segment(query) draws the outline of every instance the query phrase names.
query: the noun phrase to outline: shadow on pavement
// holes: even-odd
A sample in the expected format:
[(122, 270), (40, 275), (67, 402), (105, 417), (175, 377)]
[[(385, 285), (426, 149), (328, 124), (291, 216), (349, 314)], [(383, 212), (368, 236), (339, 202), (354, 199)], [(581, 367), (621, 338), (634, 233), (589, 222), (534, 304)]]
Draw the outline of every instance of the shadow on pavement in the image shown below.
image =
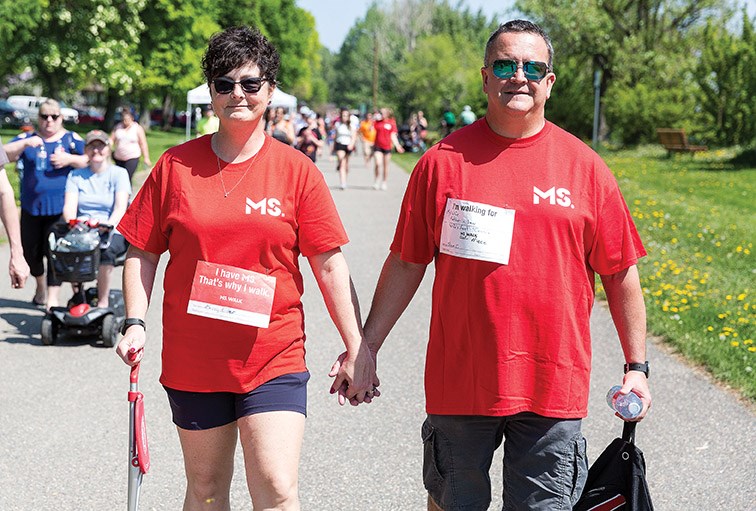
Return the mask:
[(9, 344), (25, 344), (42, 347), (75, 347), (89, 344), (94, 347), (103, 347), (96, 336), (77, 336), (69, 334), (59, 333), (54, 346), (46, 346), (42, 344), (40, 336), (41, 323), (44, 313), (40, 308), (25, 300), (0, 299), (0, 310), (4, 310), (1, 318), (12, 327), (8, 333), (8, 337), (0, 341)]

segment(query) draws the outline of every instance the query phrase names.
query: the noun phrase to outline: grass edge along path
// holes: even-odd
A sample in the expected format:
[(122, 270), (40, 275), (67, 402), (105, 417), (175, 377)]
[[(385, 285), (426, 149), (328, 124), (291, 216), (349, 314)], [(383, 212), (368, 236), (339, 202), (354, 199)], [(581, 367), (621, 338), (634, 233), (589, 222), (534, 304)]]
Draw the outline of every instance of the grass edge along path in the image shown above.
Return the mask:
[[(637, 149), (603, 153), (603, 157), (616, 177), (648, 253), (638, 264), (647, 308), (649, 335), (662, 340), (665, 345), (707, 371), (716, 380), (735, 390), (752, 405), (756, 404), (756, 346), (754, 342), (756, 319), (756, 305), (753, 301), (756, 266), (754, 262), (752, 233), (756, 232), (756, 208), (752, 200), (756, 186), (756, 168), (739, 168), (727, 163), (735, 153), (730, 151), (712, 151), (694, 156), (682, 155), (668, 158), (662, 148), (651, 146)], [(409, 173), (421, 155), (416, 153), (394, 155), (394, 161)], [(598, 299), (604, 299), (603, 291), (597, 279)]]

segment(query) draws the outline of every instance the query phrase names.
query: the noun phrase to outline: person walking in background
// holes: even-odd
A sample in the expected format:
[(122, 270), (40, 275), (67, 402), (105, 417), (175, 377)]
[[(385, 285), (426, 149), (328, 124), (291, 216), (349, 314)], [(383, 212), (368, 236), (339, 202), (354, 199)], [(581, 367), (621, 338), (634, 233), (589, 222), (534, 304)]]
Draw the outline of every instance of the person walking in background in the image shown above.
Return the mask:
[(212, 108), (212, 105), (205, 105), (202, 118), (197, 122), (197, 137), (199, 137), (217, 132), (219, 128), (219, 121)]
[[(48, 235), (62, 213), (67, 175), (75, 168), (83, 168), (89, 163), (84, 151), (84, 141), (77, 133), (65, 130), (59, 103), (52, 99), (47, 99), (39, 105), (38, 120), (38, 132), (23, 132), (4, 146), (9, 161), (18, 161), (17, 167), (21, 173), (20, 195), (21, 199), (21, 240), (25, 258), (36, 281), (36, 289), (32, 302), (47, 309), (59, 305), (59, 283), (50, 268)], [(47, 258), (47, 272), (45, 272), (45, 258)]]
[(377, 384), (373, 360), (362, 337), (360, 309), (341, 247), (348, 239), (322, 174), (306, 155), (265, 135), (263, 116), (274, 91), (280, 62), (278, 52), (258, 30), (236, 26), (212, 36), (201, 64), (220, 125), (218, 133), (190, 141), (165, 151), (119, 224), (119, 230), (131, 245), (124, 268), (125, 330), (116, 352), (128, 366), (141, 361), (146, 338), (144, 321), (161, 254), (171, 254), (163, 281), (162, 372), (160, 380), (167, 392), (184, 457), (187, 484), (184, 510), (228, 510), (237, 438), (241, 440), (248, 487), (254, 509), (299, 510), (298, 467), (305, 424), (308, 372), (305, 362), (305, 339), (299, 254), (307, 257), (332, 319), (348, 351), (347, 361), (337, 376), (340, 399), (358, 403), (372, 400)]
[(268, 126), (268, 134), (273, 138), (287, 145), (292, 145), (295, 140), (295, 133), (293, 125), (288, 118), (288, 115), (283, 107), (277, 107), (274, 111), (274, 115), (273, 119)]
[(318, 129), (317, 116), (314, 112), (309, 113), (308, 124), (300, 129), (297, 139), (297, 148), (306, 155), (314, 162), (316, 162), (319, 149), (324, 145), (321, 134)]
[(338, 121), (336, 121), (335, 126), (334, 151), (337, 157), (337, 167), (340, 178), (340, 189), (344, 191), (347, 187), (347, 177), (349, 170), (349, 159), (351, 154), (354, 150), (357, 136), (357, 126), (352, 123), (351, 115), (348, 109), (341, 108)]
[(376, 138), (374, 147), (375, 171), (375, 177), (373, 187), (376, 190), (387, 190), (387, 180), (392, 151), (394, 146), (399, 153), (403, 153), (404, 149), (398, 141), (398, 129), (391, 109), (383, 107), (375, 117)]
[(9, 161), (0, 139), (0, 217), (8, 239), (10, 247), (9, 273), (12, 287), (18, 289), (23, 288), (30, 273), (29, 265), (24, 258), (23, 249), (21, 241), (19, 215), (15, 200), (15, 194), (4, 167)]
[(446, 107), (442, 115), (442, 119), (441, 123), (442, 127), (442, 133), (443, 137), (448, 136), (454, 129), (456, 125), (456, 118), (455, 114), (451, 111), (449, 107)]
[(420, 110), (417, 113), (417, 122), (418, 140), (419, 146), (422, 152), (426, 152), (427, 148), (428, 122), (424, 115), (424, 112)]
[(590, 316), (595, 297), (594, 276), (600, 275), (627, 365), (616, 368), (618, 378), (623, 378), (621, 393), (635, 392), (645, 404), (637, 420), (642, 420), (652, 402), (647, 379), (645, 306), (636, 263), (646, 253), (614, 176), (598, 155), (578, 139), (545, 119), (544, 110), (555, 80), (551, 40), (538, 25), (516, 19), (500, 26), (487, 41), (481, 75), (488, 106), (484, 118), (451, 134), (422, 155), (410, 177), (393, 242), (378, 281), (364, 333), (375, 354), (414, 295), (431, 260), (435, 265), (430, 329), (425, 371), (426, 419), (421, 430), (425, 454), (423, 472), (429, 510), (486, 510), (491, 500), (489, 470), (494, 452), (503, 440), (504, 510), (570, 510), (579, 497), (588, 472), (580, 420), (587, 414), (591, 361)]
[(373, 155), (376, 132), (374, 124), (373, 113), (371, 112), (366, 112), (364, 119), (360, 123), (358, 130), (363, 149), (365, 164), (368, 164)]
[(128, 107), (122, 107), (120, 111), (123, 119), (115, 126), (111, 134), (110, 139), (111, 145), (114, 149), (113, 157), (117, 165), (127, 170), (130, 182), (137, 169), (140, 158), (143, 158), (145, 166), (149, 168), (152, 166), (145, 132), (141, 125), (135, 121), (133, 113)]
[[(127, 170), (112, 163), (108, 134), (100, 130), (91, 130), (85, 138), (85, 153), (89, 159), (88, 167), (73, 170), (67, 177), (63, 210), (63, 220), (67, 222), (78, 219), (116, 226), (125, 213), (131, 193), (131, 185)], [(126, 252), (126, 242), (117, 229), (111, 234), (109, 246), (100, 251), (100, 265), (97, 281), (98, 307), (105, 308), (109, 307), (110, 282), (117, 258)]]
[(477, 118), (475, 114), (469, 105), (465, 105), (460, 115), (460, 118), (462, 126), (467, 126), (475, 122)]

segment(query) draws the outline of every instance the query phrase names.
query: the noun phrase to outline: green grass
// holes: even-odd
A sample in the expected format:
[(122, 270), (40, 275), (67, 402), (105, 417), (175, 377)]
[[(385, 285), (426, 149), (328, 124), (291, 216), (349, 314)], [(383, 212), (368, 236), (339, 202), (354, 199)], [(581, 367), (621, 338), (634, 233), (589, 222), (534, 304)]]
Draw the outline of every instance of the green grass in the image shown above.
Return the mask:
[[(755, 342), (756, 306), (753, 299), (756, 271), (753, 250), (753, 234), (756, 230), (756, 167), (728, 163), (736, 153), (729, 151), (712, 151), (694, 155), (678, 155), (671, 158), (659, 147), (645, 147), (628, 151), (605, 152), (603, 156), (617, 178), (648, 253), (639, 265), (648, 314), (649, 333), (659, 337), (691, 361), (705, 368), (718, 380), (736, 389), (752, 401), (756, 401), (756, 346)], [(397, 164), (410, 172), (420, 155), (407, 153), (393, 156)]]

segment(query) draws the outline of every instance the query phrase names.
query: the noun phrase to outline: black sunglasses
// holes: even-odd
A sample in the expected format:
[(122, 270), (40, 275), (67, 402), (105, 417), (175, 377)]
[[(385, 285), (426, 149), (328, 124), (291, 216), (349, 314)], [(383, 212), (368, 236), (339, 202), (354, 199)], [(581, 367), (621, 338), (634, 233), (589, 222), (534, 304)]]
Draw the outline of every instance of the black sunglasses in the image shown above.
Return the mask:
[(550, 70), (549, 65), (543, 62), (535, 61), (527, 61), (520, 64), (516, 61), (511, 59), (502, 59), (500, 60), (495, 60), (490, 66), (495, 76), (501, 79), (511, 79), (516, 73), (518, 68), (522, 67), (525, 78), (532, 81), (538, 81), (544, 78)]
[(260, 91), (263, 82), (268, 80), (262, 77), (254, 77), (248, 78), (238, 81), (234, 81), (226, 77), (221, 77), (213, 80), (213, 84), (217, 93), (220, 94), (228, 94), (232, 92), (236, 84), (240, 84), (242, 90), (246, 93), (254, 94)]
[(39, 118), (44, 120), (48, 120), (53, 119), (51, 120), (56, 121), (60, 118), (60, 114), (39, 114)]

